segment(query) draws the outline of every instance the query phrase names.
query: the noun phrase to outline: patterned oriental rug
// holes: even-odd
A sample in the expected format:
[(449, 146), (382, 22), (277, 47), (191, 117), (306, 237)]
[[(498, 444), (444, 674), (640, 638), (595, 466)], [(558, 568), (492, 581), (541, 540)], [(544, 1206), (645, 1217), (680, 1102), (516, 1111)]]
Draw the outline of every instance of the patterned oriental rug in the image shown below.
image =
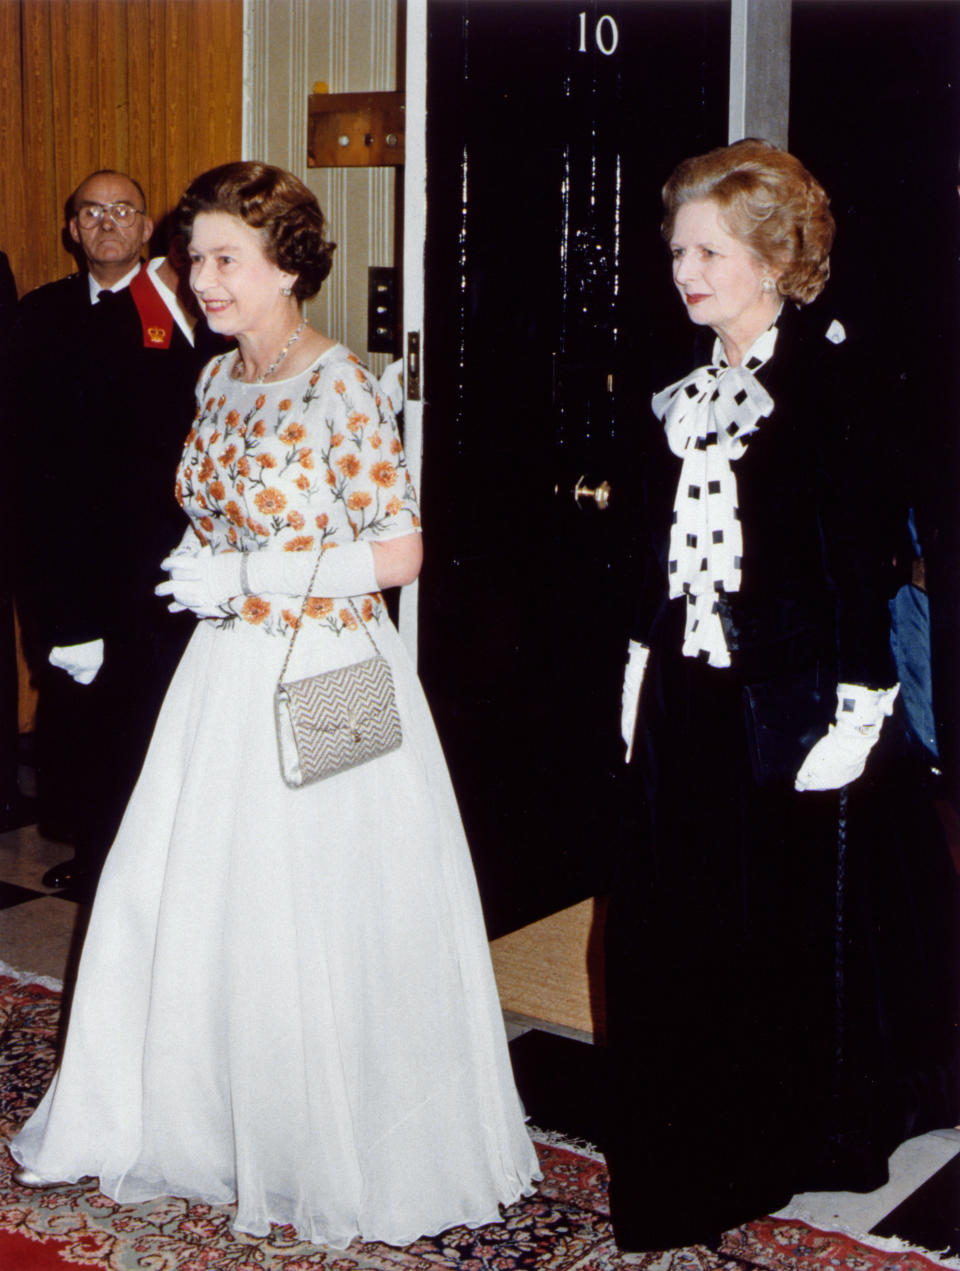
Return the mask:
[(510, 1207), (504, 1223), (477, 1230), (458, 1228), (400, 1250), (381, 1244), (356, 1245), (343, 1252), (325, 1251), (296, 1239), (290, 1228), (275, 1227), (267, 1239), (236, 1235), (229, 1230), (230, 1210), (168, 1197), (139, 1205), (118, 1205), (89, 1186), (30, 1192), (12, 1182), (12, 1163), (4, 1147), (39, 1100), (54, 1067), (61, 994), (45, 986), (0, 973), (0, 1266), (6, 1271), (74, 1271), (80, 1267), (127, 1271), (378, 1271), (606, 1271), (629, 1267), (650, 1271), (931, 1271), (939, 1264), (919, 1253), (880, 1251), (841, 1235), (819, 1231), (802, 1223), (767, 1218), (726, 1234), (719, 1253), (701, 1247), (623, 1258), (616, 1250), (609, 1222), (604, 1161), (594, 1153), (549, 1142), (551, 1136), (534, 1134), (545, 1179), (537, 1194)]

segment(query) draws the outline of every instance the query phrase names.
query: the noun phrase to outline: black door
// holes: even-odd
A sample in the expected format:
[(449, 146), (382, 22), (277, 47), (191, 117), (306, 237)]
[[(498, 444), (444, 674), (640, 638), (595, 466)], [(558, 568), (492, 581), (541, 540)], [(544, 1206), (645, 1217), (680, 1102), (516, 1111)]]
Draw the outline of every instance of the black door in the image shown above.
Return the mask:
[(499, 934), (606, 888), (618, 827), (617, 780), (624, 758), (619, 736), (619, 688), (637, 570), (634, 443), (650, 424), (649, 393), (669, 381), (667, 363), (658, 351), (667, 328), (674, 342), (686, 342), (659, 233), (661, 183), (679, 159), (725, 141), (730, 12), (726, 2), (436, 0), (428, 5), (428, 151), (423, 486), (427, 555), (420, 591), (420, 669), (436, 718), (470, 837), (491, 935)]

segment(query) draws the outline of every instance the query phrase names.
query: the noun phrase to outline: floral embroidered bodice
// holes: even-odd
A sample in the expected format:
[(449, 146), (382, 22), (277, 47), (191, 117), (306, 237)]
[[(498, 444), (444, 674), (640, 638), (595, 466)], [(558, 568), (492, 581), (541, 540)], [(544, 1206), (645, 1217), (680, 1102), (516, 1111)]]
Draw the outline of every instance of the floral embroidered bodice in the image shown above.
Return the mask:
[[(197, 537), (216, 552), (271, 550), (316, 552), (337, 543), (349, 543), (361, 538), (385, 540), (415, 531), (419, 526), (418, 507), (393, 413), (377, 382), (355, 355), (338, 343), (297, 377), (259, 386), (232, 379), (228, 372), (235, 353), (221, 355), (206, 366), (198, 384), (196, 414), (177, 473), (176, 497), (191, 520)], [(265, 596), (238, 597), (226, 607), (224, 622), (242, 619), (274, 634), (286, 634), (296, 625), (301, 603), (297, 598)], [(314, 595), (305, 603), (304, 616), (322, 621), (336, 633), (357, 624), (347, 603)], [(365, 597), (356, 607), (365, 621), (380, 621), (384, 607), (378, 593)]]

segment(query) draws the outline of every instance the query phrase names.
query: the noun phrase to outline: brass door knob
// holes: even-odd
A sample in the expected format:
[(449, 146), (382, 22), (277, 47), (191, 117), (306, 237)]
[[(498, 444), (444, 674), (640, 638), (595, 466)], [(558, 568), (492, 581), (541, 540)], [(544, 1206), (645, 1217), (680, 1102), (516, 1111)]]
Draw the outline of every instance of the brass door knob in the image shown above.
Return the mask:
[(606, 480), (602, 481), (592, 489), (585, 484), (585, 474), (578, 479), (573, 492), (578, 507), (583, 507), (582, 499), (592, 498), (598, 509), (602, 511), (608, 508), (611, 495), (611, 486)]

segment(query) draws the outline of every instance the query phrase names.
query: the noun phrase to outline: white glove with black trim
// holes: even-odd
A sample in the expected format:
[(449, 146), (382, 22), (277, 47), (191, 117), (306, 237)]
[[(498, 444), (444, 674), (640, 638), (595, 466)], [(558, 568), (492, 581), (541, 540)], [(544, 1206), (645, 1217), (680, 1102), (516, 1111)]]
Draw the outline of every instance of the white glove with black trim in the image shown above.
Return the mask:
[(641, 687), (650, 650), (648, 646), (630, 639), (628, 647), (628, 657), (624, 673), (621, 697), (621, 734), (627, 749), (625, 757), (626, 764), (631, 761)]
[(837, 710), (835, 723), (831, 724), (826, 735), (811, 747), (796, 777), (795, 788), (799, 791), (817, 791), (838, 789), (857, 779), (863, 773), (869, 752), (878, 740), (883, 719), (891, 714), (900, 687), (898, 683), (889, 689), (876, 690), (857, 685), (842, 683), (837, 686)]

